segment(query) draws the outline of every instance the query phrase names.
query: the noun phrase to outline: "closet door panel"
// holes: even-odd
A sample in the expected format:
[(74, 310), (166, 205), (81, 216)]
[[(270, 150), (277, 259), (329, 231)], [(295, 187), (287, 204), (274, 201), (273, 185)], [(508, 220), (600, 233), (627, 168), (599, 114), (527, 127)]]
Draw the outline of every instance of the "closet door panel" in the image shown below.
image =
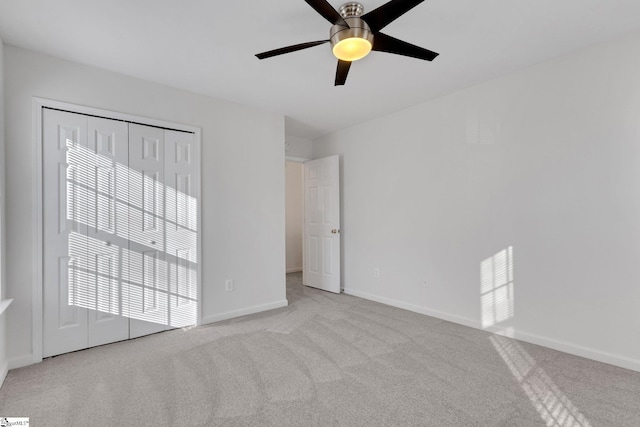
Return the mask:
[(87, 191), (83, 184), (87, 179), (88, 171), (84, 164), (87, 148), (87, 120), (85, 116), (46, 109), (43, 113), (43, 162), (44, 244), (43, 266), (44, 270), (43, 309), (43, 357), (74, 351), (88, 346), (88, 312), (84, 303), (87, 287)]
[(89, 347), (129, 339), (128, 286), (129, 227), (128, 190), (129, 186), (128, 159), (128, 123), (93, 117), (88, 117), (88, 156), (87, 163), (91, 169), (91, 178), (89, 182), (88, 201), (89, 210), (88, 241), (89, 285), (92, 292), (87, 299), (91, 309), (88, 320), (89, 334)]
[(194, 134), (175, 131), (165, 131), (166, 151), (165, 173), (166, 187), (166, 258), (168, 273), (170, 297), (169, 302), (169, 324), (173, 327), (182, 327), (196, 324), (198, 313), (197, 245), (198, 241), (198, 203), (196, 189), (198, 167)]
[(96, 118), (74, 113), (45, 109), (43, 113), (44, 280), (44, 302), (43, 353), (45, 357), (125, 339), (129, 337), (129, 321), (122, 309), (122, 267), (128, 251), (127, 225), (128, 221), (127, 200), (122, 207), (115, 190), (124, 188), (125, 194), (128, 190), (127, 158), (128, 154), (128, 126), (120, 121)]
[(169, 292), (165, 256), (165, 208), (164, 163), (165, 155), (164, 130), (158, 128), (134, 124), (129, 124), (129, 131), (129, 263), (129, 295), (130, 337), (133, 338), (167, 329), (168, 319)]

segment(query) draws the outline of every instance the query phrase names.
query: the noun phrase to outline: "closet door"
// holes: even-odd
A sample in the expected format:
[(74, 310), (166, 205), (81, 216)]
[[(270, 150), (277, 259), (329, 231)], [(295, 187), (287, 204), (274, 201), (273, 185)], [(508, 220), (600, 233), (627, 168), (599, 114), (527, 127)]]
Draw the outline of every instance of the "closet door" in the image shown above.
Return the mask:
[(89, 276), (88, 288), (92, 292), (87, 296), (91, 309), (88, 313), (88, 330), (89, 347), (129, 339), (129, 322), (126, 302), (129, 297), (124, 286), (128, 281), (129, 233), (128, 190), (128, 123), (93, 117), (88, 117), (88, 150), (90, 155), (86, 165), (91, 168), (88, 185), (88, 215), (89, 223), (87, 229)]
[(169, 291), (169, 325), (173, 327), (182, 327), (196, 324), (198, 309), (197, 267), (198, 205), (196, 184), (198, 169), (194, 134), (167, 130), (165, 134), (166, 160), (165, 165), (166, 197), (166, 259), (168, 271)]
[(134, 124), (129, 124), (129, 231), (130, 235), (129, 278), (129, 295), (130, 339), (167, 329), (168, 321), (169, 290), (168, 286), (167, 267), (165, 259), (165, 203), (164, 170), (165, 154), (164, 129)]
[(45, 357), (86, 348), (88, 344), (88, 317), (87, 310), (82, 303), (82, 284), (86, 282), (87, 260), (87, 237), (86, 233), (87, 193), (83, 184), (89, 171), (83, 166), (87, 151), (87, 120), (84, 116), (51, 110), (43, 110), (43, 155), (44, 239), (44, 270), (43, 353)]
[(122, 311), (122, 269), (127, 252), (127, 226), (128, 212), (117, 199), (116, 188), (121, 185), (127, 188), (127, 160), (128, 132), (127, 125), (121, 122), (93, 118), (78, 114), (45, 109), (43, 113), (44, 281), (44, 300), (43, 355), (46, 357), (128, 338), (128, 320)]
[(197, 153), (194, 134), (163, 129), (48, 109), (43, 109), (44, 297), (43, 355), (46, 357), (162, 331), (172, 327), (196, 325), (198, 312), (197, 244), (198, 240)]

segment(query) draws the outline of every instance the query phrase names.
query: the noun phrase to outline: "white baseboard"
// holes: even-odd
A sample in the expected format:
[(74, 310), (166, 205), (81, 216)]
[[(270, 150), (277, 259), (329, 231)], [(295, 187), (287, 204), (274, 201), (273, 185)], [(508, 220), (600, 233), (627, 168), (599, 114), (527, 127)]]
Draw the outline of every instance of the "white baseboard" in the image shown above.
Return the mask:
[(284, 307), (288, 305), (288, 301), (286, 300), (276, 301), (271, 303), (254, 306), (213, 315), (203, 317), (201, 324), (207, 324), (217, 322), (234, 318), (247, 315), (253, 314), (265, 311), (279, 308)]
[(300, 268), (292, 268), (286, 269), (286, 273), (290, 273), (301, 272), (303, 271), (302, 267), (298, 267)]
[[(542, 346), (563, 352), (620, 367), (640, 372), (640, 360), (625, 357), (582, 346), (545, 337), (521, 331), (515, 330), (509, 336), (518, 340)], [(488, 329), (484, 329), (479, 321), (472, 319), (419, 306), (401, 301), (391, 299), (348, 288), (344, 288), (344, 293), (350, 295), (377, 302), (459, 324), (488, 332), (495, 332)]]
[(640, 372), (640, 360), (638, 360), (578, 345), (524, 332), (520, 332), (516, 330), (513, 338), (526, 342), (554, 349), (563, 352), (627, 369)]
[(11, 359), (8, 360), (8, 368), (9, 370), (23, 367), (31, 365), (35, 363), (32, 354), (28, 354), (22, 356)]
[(373, 301), (414, 312), (437, 318), (481, 330), (480, 323), (472, 319), (435, 310), (397, 300), (387, 298), (348, 288), (344, 288), (344, 293), (350, 295)]

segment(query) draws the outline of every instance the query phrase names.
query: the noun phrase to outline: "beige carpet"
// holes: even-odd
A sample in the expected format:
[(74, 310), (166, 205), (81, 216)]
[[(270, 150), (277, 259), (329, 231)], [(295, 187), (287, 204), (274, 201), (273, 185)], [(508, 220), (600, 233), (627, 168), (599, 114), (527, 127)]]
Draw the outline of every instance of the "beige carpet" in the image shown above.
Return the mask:
[(635, 426), (640, 426), (640, 373), (629, 371), (353, 297), (326, 293), (301, 286), (299, 273), (287, 276), (289, 307), (203, 327), (173, 331), (56, 357), (37, 365), (10, 371), (0, 392), (0, 416), (30, 417), (32, 426), (462, 426)]

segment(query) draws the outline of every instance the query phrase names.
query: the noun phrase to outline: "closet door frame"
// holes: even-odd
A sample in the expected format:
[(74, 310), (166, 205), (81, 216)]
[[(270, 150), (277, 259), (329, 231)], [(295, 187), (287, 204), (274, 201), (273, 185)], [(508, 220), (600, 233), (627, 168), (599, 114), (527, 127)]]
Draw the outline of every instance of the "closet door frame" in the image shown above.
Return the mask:
[(195, 191), (198, 202), (197, 213), (198, 230), (197, 235), (197, 264), (196, 268), (197, 280), (197, 325), (201, 324), (202, 315), (201, 245), (202, 238), (201, 205), (201, 129), (193, 126), (90, 107), (37, 97), (32, 97), (32, 144), (35, 155), (35, 163), (33, 179), (35, 186), (33, 204), (34, 208), (33, 223), (33, 246), (35, 250), (33, 262), (32, 283), (32, 349), (33, 363), (40, 363), (43, 358), (43, 293), (44, 279), (43, 275), (44, 259), (43, 225), (44, 217), (43, 190), (43, 108), (56, 109), (90, 116), (94, 116), (168, 129), (193, 133), (195, 141), (196, 173)]

